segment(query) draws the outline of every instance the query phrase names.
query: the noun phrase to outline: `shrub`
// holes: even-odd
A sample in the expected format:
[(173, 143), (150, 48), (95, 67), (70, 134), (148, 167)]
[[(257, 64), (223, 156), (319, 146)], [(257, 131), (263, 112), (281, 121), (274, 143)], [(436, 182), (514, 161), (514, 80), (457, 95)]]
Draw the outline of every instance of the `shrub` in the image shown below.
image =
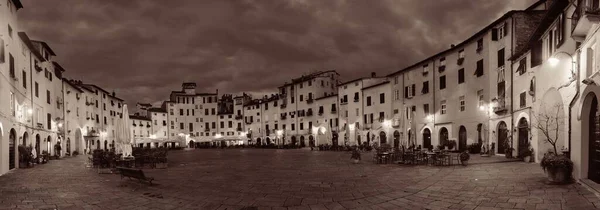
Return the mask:
[(468, 161), (470, 159), (470, 155), (466, 152), (462, 152), (459, 157), (462, 163), (462, 161)]
[(469, 153), (474, 154), (479, 154), (481, 151), (481, 146), (483, 146), (479, 143), (474, 143), (470, 145), (469, 145), (468, 149)]
[(563, 155), (557, 155), (553, 153), (546, 153), (540, 163), (541, 167), (545, 170), (566, 169), (568, 174), (570, 175), (572, 173), (573, 169), (573, 163), (570, 159)]
[(361, 155), (359, 151), (357, 150), (355, 150), (352, 152), (351, 159), (361, 160)]

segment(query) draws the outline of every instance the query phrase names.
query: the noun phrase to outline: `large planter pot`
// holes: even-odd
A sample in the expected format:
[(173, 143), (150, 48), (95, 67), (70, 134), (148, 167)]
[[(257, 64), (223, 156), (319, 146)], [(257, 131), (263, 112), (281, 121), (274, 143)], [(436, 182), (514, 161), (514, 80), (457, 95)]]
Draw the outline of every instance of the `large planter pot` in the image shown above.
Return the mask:
[(528, 163), (531, 162), (531, 156), (526, 156), (522, 159), (524, 159), (524, 162)]
[(570, 176), (567, 170), (563, 168), (546, 168), (546, 172), (548, 179), (551, 183), (556, 183), (558, 184), (567, 182)]
[(468, 160), (464, 161), (461, 161), (461, 163), (463, 166), (467, 166), (468, 164)]

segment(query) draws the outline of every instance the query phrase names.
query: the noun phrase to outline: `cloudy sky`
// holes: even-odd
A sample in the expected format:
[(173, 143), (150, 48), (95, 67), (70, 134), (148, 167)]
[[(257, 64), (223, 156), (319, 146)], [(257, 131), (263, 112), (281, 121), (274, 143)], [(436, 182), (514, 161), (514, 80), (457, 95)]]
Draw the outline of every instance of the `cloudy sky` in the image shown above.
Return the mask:
[(102, 0), (22, 0), (25, 9), (18, 11), (22, 30), (28, 33), (30, 37), (48, 42), (57, 55), (56, 59), (67, 71), (67, 77), (77, 79), (96, 84), (108, 90), (113, 90), (131, 106), (138, 102), (154, 103), (168, 98), (170, 91), (180, 89), (182, 82), (197, 82), (199, 91), (215, 91), (233, 93), (244, 91), (257, 93), (274, 92), (278, 86), (291, 79), (310, 71), (336, 69), (342, 76), (342, 81), (368, 75), (373, 72), (383, 75), (405, 67), (467, 38), (509, 10), (525, 8), (535, 0), (273, 0), (172, 0), (168, 1)]

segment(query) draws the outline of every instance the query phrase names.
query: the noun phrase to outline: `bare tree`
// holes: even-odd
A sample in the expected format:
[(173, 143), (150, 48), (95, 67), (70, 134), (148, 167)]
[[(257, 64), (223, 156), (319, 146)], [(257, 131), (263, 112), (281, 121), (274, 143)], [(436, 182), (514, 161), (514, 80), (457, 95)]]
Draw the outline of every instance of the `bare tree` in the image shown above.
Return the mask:
[(565, 118), (563, 112), (562, 104), (558, 103), (554, 105), (549, 107), (545, 107), (545, 109), (540, 110), (538, 114), (534, 115), (535, 123), (533, 123), (533, 127), (540, 131), (542, 135), (546, 138), (546, 141), (552, 145), (555, 154), (558, 154), (556, 145), (559, 139), (560, 135), (560, 131), (565, 122)]

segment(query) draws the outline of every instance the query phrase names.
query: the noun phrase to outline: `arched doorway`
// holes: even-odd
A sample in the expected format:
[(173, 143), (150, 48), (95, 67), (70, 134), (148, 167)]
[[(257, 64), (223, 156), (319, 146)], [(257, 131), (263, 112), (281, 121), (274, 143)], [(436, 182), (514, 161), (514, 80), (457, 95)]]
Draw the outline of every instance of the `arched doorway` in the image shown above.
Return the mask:
[(295, 146), (297, 142), (296, 137), (297, 136), (292, 136), (291, 139), (292, 145), (294, 145)]
[(359, 135), (357, 135), (357, 142), (359, 146), (362, 145), (361, 138), (361, 136)]
[(268, 137), (266, 137), (266, 144), (269, 145), (271, 144), (271, 139)]
[(465, 151), (467, 148), (467, 131), (465, 127), (464, 126), (460, 126), (459, 131), (459, 143), (458, 148), (460, 152)]
[(52, 147), (51, 136), (47, 136), (46, 141), (46, 150), (50, 156), (52, 150), (51, 149)]
[(386, 133), (383, 131), (382, 131), (379, 133), (380, 145), (382, 144), (386, 144), (387, 142)]
[(315, 143), (313, 135), (310, 135), (309, 138), (309, 145), (310, 147), (314, 147), (315, 145)]
[(9, 170), (14, 169), (16, 165), (16, 147), (16, 141), (17, 135), (15, 130), (13, 129), (11, 129), (9, 135)]
[(414, 146), (415, 142), (412, 142), (412, 130), (408, 130), (407, 135), (408, 133), (408, 137), (407, 141), (409, 146)]
[(423, 131), (423, 147), (428, 149), (432, 149), (431, 136), (431, 132), (429, 128), (425, 128)]
[(332, 133), (332, 146), (338, 146), (338, 133), (334, 131)]
[(304, 136), (300, 136), (300, 147), (305, 147), (306, 145), (305, 141), (305, 137)]
[(482, 125), (481, 123), (477, 125), (478, 139), (479, 140), (477, 140), (480, 147), (482, 146), (483, 142), (483, 137), (482, 133), (483, 129), (483, 123)]
[(592, 96), (593, 98), (591, 104), (589, 115), (589, 118), (587, 123), (589, 127), (589, 145), (588, 178), (595, 182), (600, 183), (600, 117), (600, 113), (598, 107), (598, 101), (596, 97)]
[(395, 148), (399, 148), (400, 140), (400, 132), (397, 130), (396, 130), (393, 135), (394, 139), (393, 137), (394, 146)]
[(498, 147), (497, 152), (499, 154), (505, 154), (505, 150), (507, 149), (509, 145), (508, 138), (508, 129), (506, 123), (503, 121), (501, 121), (498, 125), (497, 132), (498, 142), (497, 149)]
[(83, 148), (80, 146), (84, 143), (83, 141), (81, 129), (77, 128), (75, 132), (75, 150), (81, 152)]
[[(112, 140), (111, 146), (110, 144), (111, 149), (115, 149), (115, 140)], [(156, 143), (156, 147), (158, 148), (159, 147), (159, 143)]]
[(40, 147), (41, 143), (40, 140), (41, 142), (40, 136), (38, 133), (35, 138), (36, 138), (35, 145), (36, 153), (36, 157), (40, 155), (41, 152)]
[(188, 144), (189, 146), (189, 148), (194, 148), (194, 141), (192, 140), (190, 140)]
[(261, 138), (257, 138), (257, 145), (260, 146), (262, 145), (262, 139)]
[(449, 134), (447, 128), (443, 127), (440, 130), (440, 134), (439, 141), (441, 146), (443, 147), (447, 146), (449, 142), (448, 143)]
[(104, 140), (104, 148), (105, 150), (108, 149), (108, 141), (106, 140)]
[(100, 149), (101, 145), (100, 146), (100, 142), (98, 139), (96, 142), (97, 149)]
[(66, 153), (70, 155), (71, 155), (71, 142), (70, 138), (67, 138), (66, 145)]
[(527, 119), (523, 118), (521, 118), (518, 123), (518, 146), (519, 154), (522, 154), (522, 152), (528, 150), (529, 148), (529, 128), (528, 124)]
[(28, 134), (26, 131), (23, 135), (22, 145), (25, 146), (27, 146), (28, 138)]

